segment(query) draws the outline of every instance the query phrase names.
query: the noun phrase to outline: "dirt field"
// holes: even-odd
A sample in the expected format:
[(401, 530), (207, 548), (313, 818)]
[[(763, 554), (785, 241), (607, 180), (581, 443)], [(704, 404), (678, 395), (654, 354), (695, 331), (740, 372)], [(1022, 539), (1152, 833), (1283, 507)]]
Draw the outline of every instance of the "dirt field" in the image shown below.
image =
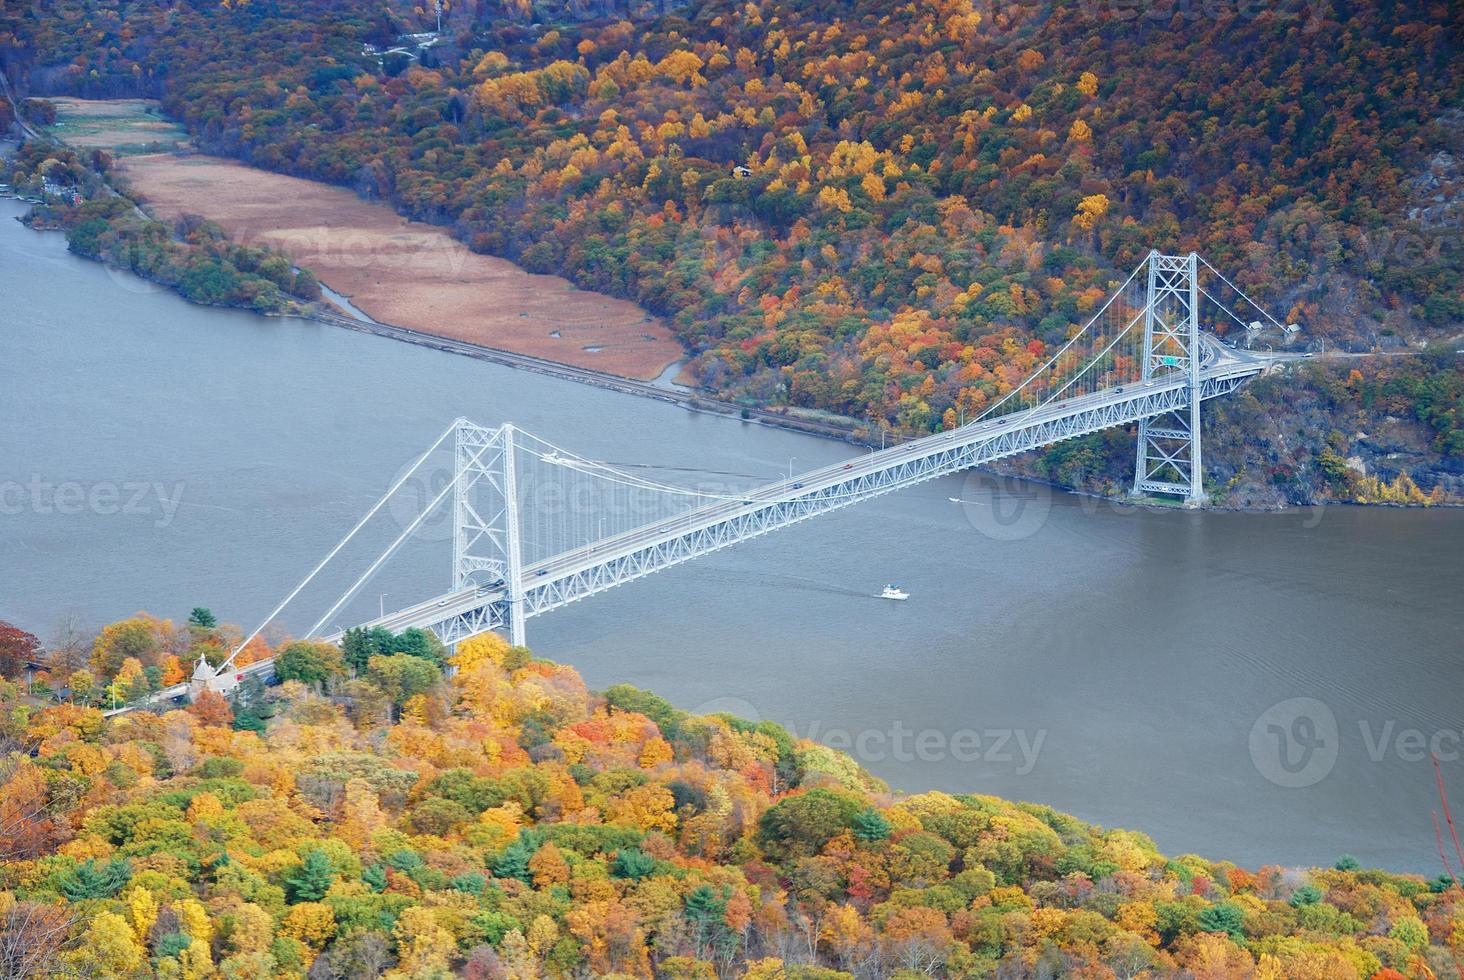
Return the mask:
[(116, 155), (169, 151), (187, 144), (187, 134), (181, 127), (161, 117), (157, 101), (137, 99), (97, 101), (63, 97), (49, 97), (48, 101), (57, 108), (57, 123), (49, 129), (54, 136), (76, 147), (109, 149)]
[(238, 242), (278, 246), (364, 313), (383, 322), (636, 379), (651, 380), (684, 353), (664, 324), (633, 303), (579, 290), (563, 278), (530, 274), (507, 261), (473, 253), (441, 229), (401, 218), (388, 207), (367, 203), (348, 190), (262, 171), (216, 157), (157, 154), (127, 157), (121, 171), (158, 217), (168, 219), (190, 212), (220, 223)]

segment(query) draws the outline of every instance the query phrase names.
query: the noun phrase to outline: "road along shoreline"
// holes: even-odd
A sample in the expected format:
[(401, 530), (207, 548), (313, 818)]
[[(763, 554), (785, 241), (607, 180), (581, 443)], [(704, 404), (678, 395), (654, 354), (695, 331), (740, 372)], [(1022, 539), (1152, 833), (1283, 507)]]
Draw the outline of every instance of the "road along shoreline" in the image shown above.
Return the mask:
[(864, 445), (856, 425), (802, 417), (773, 410), (724, 401), (693, 390), (678, 390), (534, 356), (473, 343), (371, 319), (360, 319), (321, 308), (308, 318), (314, 321), (494, 363), (636, 396), (655, 399), (693, 411)]

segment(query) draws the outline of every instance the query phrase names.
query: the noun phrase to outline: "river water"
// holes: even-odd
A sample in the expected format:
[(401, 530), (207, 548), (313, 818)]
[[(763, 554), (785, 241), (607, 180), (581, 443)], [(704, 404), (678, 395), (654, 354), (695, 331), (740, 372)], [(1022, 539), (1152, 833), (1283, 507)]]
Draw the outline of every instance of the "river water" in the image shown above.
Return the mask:
[[(1148, 832), (1167, 853), (1195, 852), (1240, 863), (1331, 863), (1342, 852), (1384, 867), (1435, 874), (1433, 746), (1463, 810), (1460, 577), (1464, 512), (1340, 508), (1264, 515), (1135, 510), (980, 475), (945, 478), (769, 535), (529, 622), (535, 652), (576, 666), (595, 688), (630, 681), (690, 709), (765, 717), (844, 749), (898, 789), (985, 793), (1049, 804), (1094, 822)], [(181, 621), (193, 605), (209, 605), (223, 619), (252, 626), (349, 527), (399, 471), (456, 416), (515, 424), (597, 459), (647, 462), (735, 485), (836, 461), (853, 448), (322, 325), (202, 308), (66, 253), (61, 236), (24, 230), (14, 202), (0, 202), (0, 616), (44, 636), (68, 613), (94, 626), (142, 609)], [(446, 540), (436, 532), (398, 557), (341, 618), (346, 623), (442, 590), (449, 578)], [(282, 620), (299, 631), (332, 596), (308, 590)], [(870, 597), (891, 580), (913, 595), (901, 604)], [(411, 510), (390, 508), (382, 535), (393, 534)]]

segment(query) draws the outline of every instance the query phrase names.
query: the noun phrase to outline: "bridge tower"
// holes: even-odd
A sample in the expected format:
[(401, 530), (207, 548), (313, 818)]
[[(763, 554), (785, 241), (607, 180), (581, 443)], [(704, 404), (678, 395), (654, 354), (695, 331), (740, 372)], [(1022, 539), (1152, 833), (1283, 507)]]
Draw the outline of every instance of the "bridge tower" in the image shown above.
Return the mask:
[(1198, 506), (1203, 499), (1200, 412), (1200, 373), (1203, 354), (1199, 328), (1198, 256), (1192, 252), (1182, 256), (1164, 255), (1152, 250), (1148, 260), (1141, 371), (1144, 381), (1183, 372), (1188, 379), (1189, 407), (1140, 421), (1133, 493), (1162, 493), (1183, 496), (1187, 506)]
[(525, 618), (522, 613), (523, 586), (518, 493), (515, 465), (515, 428), (508, 422), (492, 430), (459, 418), (456, 426), (454, 457), (454, 497), (452, 590), (457, 591), (473, 586), (490, 586), (501, 580), (508, 593), (509, 610), (507, 616), (511, 642), (519, 647), (525, 644)]

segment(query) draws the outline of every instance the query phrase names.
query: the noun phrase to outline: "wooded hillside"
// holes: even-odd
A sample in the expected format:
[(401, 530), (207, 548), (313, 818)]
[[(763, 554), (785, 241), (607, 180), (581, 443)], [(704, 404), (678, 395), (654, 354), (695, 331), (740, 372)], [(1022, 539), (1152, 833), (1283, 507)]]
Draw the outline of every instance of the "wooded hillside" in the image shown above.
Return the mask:
[(352, 633), (343, 648), (288, 640), (273, 650), (283, 685), (247, 688), (233, 704), (209, 693), (184, 710), (139, 711), (105, 721), (97, 705), (145, 695), (198, 655), (218, 659), (238, 637), (199, 608), (182, 627), (144, 615), (107, 626), (89, 647), (75, 634), (45, 645), (0, 622), (0, 669), (20, 679), (28, 662), (47, 669), (0, 689), (0, 970), (6, 977), (201, 978), (430, 978), (651, 977), (679, 980), (1036, 977), (1329, 980), (1457, 977), (1464, 940), (1464, 894), (1453, 880), (1362, 870), (1345, 857), (1333, 869), (1247, 868), (1190, 855), (1166, 859), (1143, 834), (1091, 826), (1047, 807), (973, 795), (893, 795), (845, 755), (793, 736), (774, 723), (688, 715), (652, 694), (622, 685), (593, 694), (575, 673), (489, 635), (462, 643), (452, 658), (426, 634)]
[(1460, 334), (1464, 307), (1463, 213), (1464, 74), (1458, 5), (1439, 2), (1284, 5), (1081, 2), (1010, 4), (992, 12), (960, 0), (928, 4), (711, 1), (670, 8), (472, 2), (447, 9), (444, 33), (427, 48), (399, 36), (435, 26), (430, 9), (352, 0), (141, 6), (96, 0), (61, 8), (8, 2), (6, 64), (31, 92), (159, 95), (206, 149), (378, 195), (415, 217), (449, 224), (473, 246), (638, 302), (672, 319), (704, 383), (723, 394), (829, 410), (909, 432), (927, 432), (977, 415), (1076, 328), (1148, 249), (1201, 251), (1280, 318), (1303, 323), (1302, 344), (1392, 349)]

